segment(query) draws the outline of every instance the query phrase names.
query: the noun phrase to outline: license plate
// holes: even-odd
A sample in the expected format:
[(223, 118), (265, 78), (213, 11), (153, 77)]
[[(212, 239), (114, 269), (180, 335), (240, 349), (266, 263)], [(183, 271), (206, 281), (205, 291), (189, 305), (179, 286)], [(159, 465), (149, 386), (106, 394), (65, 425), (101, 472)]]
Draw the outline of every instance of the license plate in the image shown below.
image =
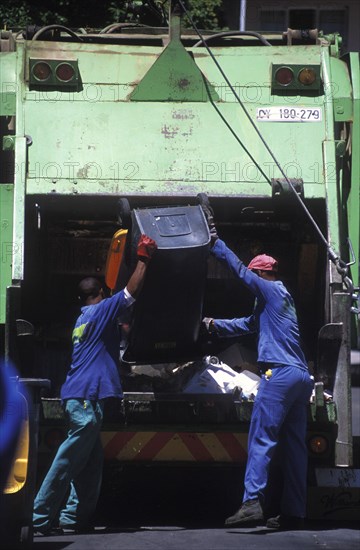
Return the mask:
[(264, 122), (320, 122), (322, 119), (322, 108), (298, 107), (273, 107), (263, 107), (257, 109), (257, 120)]

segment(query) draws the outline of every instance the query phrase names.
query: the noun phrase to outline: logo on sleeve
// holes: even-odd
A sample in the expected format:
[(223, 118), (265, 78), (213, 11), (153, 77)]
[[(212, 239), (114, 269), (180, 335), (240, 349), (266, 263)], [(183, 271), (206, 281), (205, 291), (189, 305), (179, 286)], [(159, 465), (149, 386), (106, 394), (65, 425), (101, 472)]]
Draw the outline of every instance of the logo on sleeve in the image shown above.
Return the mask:
[(72, 335), (72, 341), (73, 345), (80, 344), (78, 343), (83, 343), (87, 338), (92, 327), (93, 323), (85, 323), (81, 325), (78, 325), (80, 326), (74, 328)]

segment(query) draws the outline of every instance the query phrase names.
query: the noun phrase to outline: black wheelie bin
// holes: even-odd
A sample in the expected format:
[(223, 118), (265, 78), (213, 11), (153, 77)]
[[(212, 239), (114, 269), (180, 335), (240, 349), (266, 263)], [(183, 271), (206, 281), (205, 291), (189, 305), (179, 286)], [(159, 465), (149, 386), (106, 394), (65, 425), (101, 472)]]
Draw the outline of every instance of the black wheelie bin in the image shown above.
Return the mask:
[(128, 348), (124, 358), (138, 362), (177, 361), (192, 357), (199, 334), (206, 281), (207, 263), (210, 247), (210, 234), (204, 214), (200, 205), (156, 208), (133, 209), (131, 213), (131, 234), (128, 243), (131, 248), (131, 262), (135, 264), (137, 243), (141, 234), (146, 234), (157, 242), (158, 248), (149, 265), (143, 289), (135, 302), (133, 319)]

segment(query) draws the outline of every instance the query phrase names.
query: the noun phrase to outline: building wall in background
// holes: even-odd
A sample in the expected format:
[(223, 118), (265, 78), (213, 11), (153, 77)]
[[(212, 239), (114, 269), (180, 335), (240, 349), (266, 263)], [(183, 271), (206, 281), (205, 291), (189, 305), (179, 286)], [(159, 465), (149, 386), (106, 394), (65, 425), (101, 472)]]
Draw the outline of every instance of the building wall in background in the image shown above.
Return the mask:
[[(339, 32), (343, 38), (343, 51), (360, 51), (360, 4), (359, 0), (341, 0), (333, 3), (326, 0), (318, 0), (314, 2), (300, 2), (296, 0), (246, 0), (246, 16), (245, 29), (257, 31), (286, 31), (288, 27), (293, 29), (318, 28), (326, 33)], [(230, 29), (239, 29), (241, 0), (223, 0), (225, 23)]]

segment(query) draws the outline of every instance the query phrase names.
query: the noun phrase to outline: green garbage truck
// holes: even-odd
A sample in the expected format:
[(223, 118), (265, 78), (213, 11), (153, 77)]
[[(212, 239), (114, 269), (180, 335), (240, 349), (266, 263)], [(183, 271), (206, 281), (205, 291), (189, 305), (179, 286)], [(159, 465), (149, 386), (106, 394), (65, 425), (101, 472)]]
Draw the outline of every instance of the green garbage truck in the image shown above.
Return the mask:
[[(149, 322), (153, 336), (142, 352), (129, 357), (119, 349), (120, 366), (125, 393), (123, 401), (108, 410), (102, 435), (106, 460), (129, 464), (238, 464), (246, 462), (246, 443), (253, 398), (240, 390), (187, 393), (184, 388), (201, 364), (217, 361), (254, 381), (256, 373), (255, 342), (244, 339), (225, 343), (208, 339), (201, 329), (201, 319), (208, 316), (229, 318), (250, 313), (253, 299), (208, 254), (209, 237), (201, 216), (201, 201), (205, 194), (211, 201), (218, 233), (246, 264), (257, 254), (265, 252), (279, 259), (281, 277), (294, 296), (307, 360), (315, 381), (315, 392), (309, 405), (308, 430), (309, 461), (317, 471), (353, 472), (350, 351), (359, 347), (358, 323), (360, 80), (358, 52), (342, 54), (339, 34), (325, 35), (318, 30), (263, 33), (248, 31), (209, 32), (200, 30), (190, 21), (185, 29), (183, 18), (189, 16), (182, 2), (169, 2), (169, 28), (156, 28), (120, 23), (98, 31), (69, 28), (59, 24), (22, 31), (1, 30), (0, 51), (0, 206), (1, 210), (0, 319), (2, 352), (15, 363), (22, 377), (50, 381), (51, 387), (42, 393), (38, 461), (58, 445), (65, 434), (59, 392), (70, 364), (72, 327), (78, 312), (75, 289), (83, 276), (97, 276), (115, 291), (124, 270), (131, 268), (127, 254), (138, 218), (149, 211), (170, 233), (184, 215), (188, 234), (194, 235), (202, 254), (193, 256), (185, 245), (180, 261), (173, 264), (171, 297)], [(180, 333), (191, 325), (190, 346), (167, 335), (166, 327), (178, 325)], [(124, 243), (124, 255), (115, 274), (109, 266)], [(346, 515), (357, 506), (352, 496), (343, 504)], [(191, 295), (192, 280), (198, 291)]]

